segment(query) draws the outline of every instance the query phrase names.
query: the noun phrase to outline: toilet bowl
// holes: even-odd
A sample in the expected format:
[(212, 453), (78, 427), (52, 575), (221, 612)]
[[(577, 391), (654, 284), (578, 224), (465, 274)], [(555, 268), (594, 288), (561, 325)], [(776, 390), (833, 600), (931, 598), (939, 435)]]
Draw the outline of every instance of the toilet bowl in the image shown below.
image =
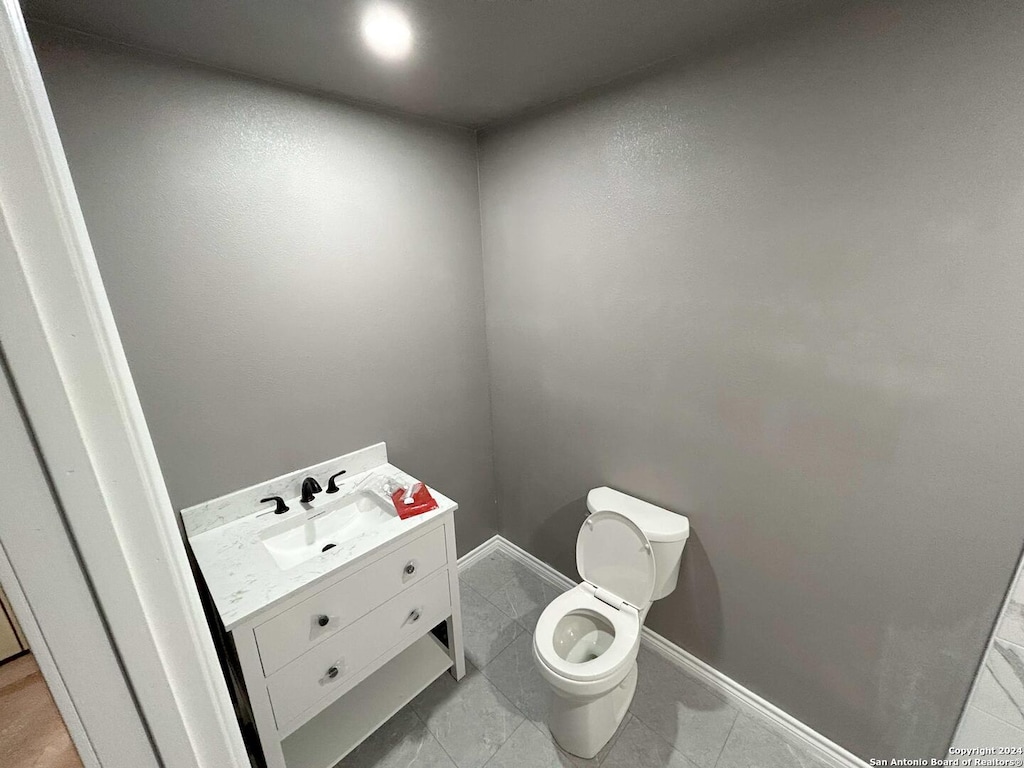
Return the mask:
[(543, 610), (534, 633), (533, 652), (540, 673), (553, 690), (548, 726), (559, 745), (568, 752), (587, 759), (594, 757), (613, 735), (627, 710), (636, 689), (638, 652), (642, 623), (653, 600), (669, 594), (675, 588), (682, 551), (689, 532), (688, 519), (608, 488), (598, 488), (587, 494), (590, 513), (577, 538), (577, 567), (584, 582), (554, 600)]

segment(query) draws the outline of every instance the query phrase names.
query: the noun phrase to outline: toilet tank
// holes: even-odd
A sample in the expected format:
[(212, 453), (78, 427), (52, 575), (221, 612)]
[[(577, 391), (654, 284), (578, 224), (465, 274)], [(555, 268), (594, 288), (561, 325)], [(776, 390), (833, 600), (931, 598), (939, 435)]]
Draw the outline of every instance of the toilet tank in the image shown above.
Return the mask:
[(650, 543), (655, 557), (656, 573), (656, 582), (652, 600), (658, 600), (668, 595), (676, 588), (682, 553), (689, 534), (689, 523), (686, 517), (607, 487), (600, 487), (589, 491), (587, 498), (587, 505), (590, 513), (607, 510), (616, 512), (628, 518), (642, 530)]

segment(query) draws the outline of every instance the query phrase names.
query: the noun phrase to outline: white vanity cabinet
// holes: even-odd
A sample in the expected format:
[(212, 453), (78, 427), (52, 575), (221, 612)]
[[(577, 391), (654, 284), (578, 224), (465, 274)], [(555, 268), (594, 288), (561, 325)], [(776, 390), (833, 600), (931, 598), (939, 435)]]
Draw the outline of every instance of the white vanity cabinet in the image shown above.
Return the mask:
[[(453, 514), (448, 512), (427, 528), (415, 530), (408, 540), (399, 540), (351, 568), (342, 568), (332, 580), (301, 591), (273, 610), (231, 631), (260, 739), (269, 768), (330, 768), (433, 680), (450, 668), (458, 680), (464, 675)], [(447, 621), (448, 649), (430, 631), (435, 625)]]
[[(382, 444), (182, 512), (190, 543), (212, 599), (233, 644), (248, 703), (268, 768), (330, 768), (439, 676), (447, 671), (460, 680), (464, 674), (454, 513), (458, 506), (435, 491), (439, 509), (401, 522), (396, 518), (378, 531), (346, 543), (296, 569), (282, 570), (267, 557), (259, 535), (268, 525), (261, 514), (240, 515), (231, 510), (239, 495), (258, 499), (307, 471), (313, 476), (331, 474), (340, 467), (365, 471), (367, 464), (392, 476), (401, 471), (387, 464)], [(431, 630), (444, 625), (444, 643)]]

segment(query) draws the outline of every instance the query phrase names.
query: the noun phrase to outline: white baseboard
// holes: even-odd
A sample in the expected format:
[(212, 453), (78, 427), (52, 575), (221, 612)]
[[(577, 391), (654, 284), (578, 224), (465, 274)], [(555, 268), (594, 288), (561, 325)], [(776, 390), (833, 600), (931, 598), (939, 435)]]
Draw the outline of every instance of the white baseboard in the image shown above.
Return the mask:
[(497, 550), (501, 547), (502, 537), (498, 535), (494, 535), (489, 539), (478, 546), (474, 549), (458, 558), (458, 567), (460, 571), (464, 570)]
[[(641, 638), (642, 645), (683, 670), (741, 711), (767, 721), (779, 731), (792, 743), (801, 747), (835, 768), (868, 768), (868, 763), (814, 730), (781, 709), (673, 643), (644, 626)], [(564, 590), (575, 586), (576, 582), (503, 537), (496, 535), (458, 560), (460, 571), (494, 552), (500, 552), (521, 564), (552, 585)]]

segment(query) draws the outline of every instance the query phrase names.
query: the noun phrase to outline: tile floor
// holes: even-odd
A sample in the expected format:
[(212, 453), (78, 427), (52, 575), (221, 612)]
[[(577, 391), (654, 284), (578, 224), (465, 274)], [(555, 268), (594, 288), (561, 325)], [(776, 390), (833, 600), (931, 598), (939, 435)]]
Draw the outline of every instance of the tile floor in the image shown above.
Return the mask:
[(990, 746), (994, 744), (1018, 745), (1024, 742), (1024, 577), (1018, 576), (1004, 613), (997, 624), (995, 633), (984, 655), (978, 683), (971, 695), (954, 743), (958, 747), (965, 748)]
[(467, 674), (459, 684), (445, 674), (395, 716), (342, 762), (338, 768), (602, 768), (826, 768), (826, 764), (788, 742), (768, 724), (735, 709), (719, 696), (656, 654), (640, 649), (638, 689), (626, 718), (609, 744), (594, 758), (588, 761), (562, 752), (553, 742), (545, 724), (550, 691), (533, 664), (531, 638), (540, 612), (559, 592), (509, 557), (496, 552), (460, 574)]

